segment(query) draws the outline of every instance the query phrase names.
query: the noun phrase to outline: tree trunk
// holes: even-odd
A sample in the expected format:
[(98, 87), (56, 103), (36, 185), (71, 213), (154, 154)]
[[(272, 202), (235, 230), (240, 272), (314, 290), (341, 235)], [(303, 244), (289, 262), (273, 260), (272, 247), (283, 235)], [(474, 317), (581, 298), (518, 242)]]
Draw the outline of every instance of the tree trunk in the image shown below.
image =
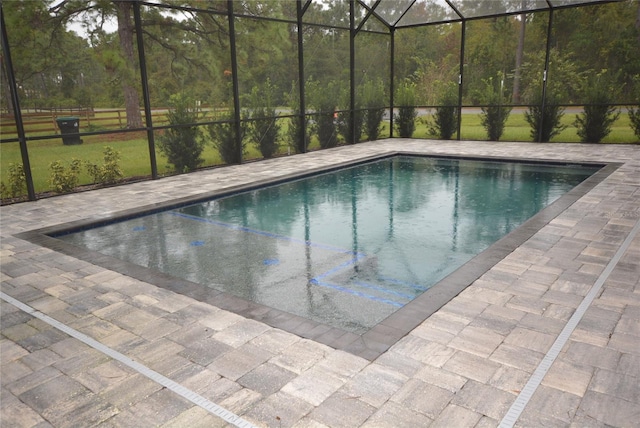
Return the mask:
[(114, 3), (117, 13), (118, 33), (121, 51), (126, 64), (126, 69), (123, 74), (122, 79), (122, 84), (126, 110), (127, 122), (127, 128), (138, 128), (142, 127), (142, 119), (140, 111), (139, 95), (135, 85), (135, 75), (136, 65), (134, 47), (134, 28), (131, 15), (133, 4), (131, 1), (119, 1)]
[(512, 103), (515, 104), (519, 104), (521, 96), (520, 95), (520, 85), (521, 69), (523, 57), (526, 25), (526, 14), (520, 14), (520, 29), (518, 42), (516, 54), (516, 58), (514, 78), (513, 84)]
[(5, 103), (5, 107), (9, 115), (13, 117), (15, 112), (14, 111), (12, 99), (10, 90), (11, 90), (9, 81), (5, 71), (5, 65), (4, 56), (0, 53), (0, 71), (2, 75), (1, 79), (5, 96), (3, 96)]
[(635, 25), (637, 31), (638, 29), (638, 43), (640, 47), (640, 3), (638, 3), (638, 8), (636, 20)]

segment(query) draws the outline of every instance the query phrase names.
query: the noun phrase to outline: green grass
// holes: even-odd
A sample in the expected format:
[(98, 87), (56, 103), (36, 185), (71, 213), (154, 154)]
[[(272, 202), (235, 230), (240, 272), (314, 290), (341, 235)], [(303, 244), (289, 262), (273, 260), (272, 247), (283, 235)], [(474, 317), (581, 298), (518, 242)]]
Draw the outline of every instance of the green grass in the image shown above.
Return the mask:
[[(49, 191), (49, 163), (58, 160), (68, 163), (74, 158), (97, 164), (102, 164), (104, 147), (109, 146), (121, 153), (120, 165), (126, 178), (141, 177), (149, 177), (151, 174), (147, 139), (145, 133), (131, 134), (122, 134), (83, 137), (84, 142), (80, 145), (63, 145), (60, 138), (28, 142), (29, 156), (36, 194)], [(531, 141), (530, 128), (521, 113), (512, 113), (508, 120), (501, 141)], [(611, 134), (604, 139), (603, 143), (630, 143), (639, 141), (631, 129), (628, 114), (622, 114), (614, 124)], [(480, 123), (480, 115), (466, 113), (463, 117), (461, 139), (486, 141), (486, 132)], [(6, 183), (8, 166), (12, 163), (17, 164), (21, 163), (20, 149), (18, 143), (5, 143), (0, 146), (0, 176), (2, 181)], [(576, 114), (565, 114), (562, 122), (570, 126), (551, 141), (555, 142), (580, 142), (574, 123)], [(221, 158), (211, 144), (206, 144), (202, 156), (204, 160), (203, 166), (208, 167), (222, 164)], [(166, 158), (155, 148), (159, 175), (174, 174), (168, 164)], [(414, 138), (435, 138), (428, 131), (424, 120), (418, 120)], [(248, 144), (245, 160), (261, 159), (261, 155), (253, 145)], [(80, 176), (80, 184), (91, 184), (91, 178), (84, 168)], [(381, 139), (389, 136), (389, 123), (384, 121)], [(281, 135), (285, 135), (289, 120), (281, 119)], [(319, 143), (314, 135), (309, 150), (319, 150)], [(287, 154), (288, 146), (282, 143), (278, 154)], [(289, 153), (294, 153), (293, 147)]]
[[(512, 112), (507, 121), (504, 132), (500, 140), (503, 141), (517, 141), (528, 142), (532, 141), (530, 125), (525, 120), (524, 114), (517, 112)], [(635, 135), (630, 125), (630, 120), (628, 114), (623, 113), (617, 121), (612, 125), (612, 132), (601, 143), (629, 143), (638, 142), (638, 139)], [(461, 134), (461, 140), (487, 140), (487, 135), (486, 130), (482, 127), (479, 114), (464, 114), (462, 117)], [(577, 129), (573, 124), (577, 115), (566, 113), (562, 119), (562, 123), (569, 126), (550, 141), (555, 142), (564, 142), (569, 143), (580, 142), (580, 138), (577, 133)], [(415, 138), (434, 138), (434, 136), (429, 134), (427, 127), (423, 120), (419, 120), (414, 135)]]

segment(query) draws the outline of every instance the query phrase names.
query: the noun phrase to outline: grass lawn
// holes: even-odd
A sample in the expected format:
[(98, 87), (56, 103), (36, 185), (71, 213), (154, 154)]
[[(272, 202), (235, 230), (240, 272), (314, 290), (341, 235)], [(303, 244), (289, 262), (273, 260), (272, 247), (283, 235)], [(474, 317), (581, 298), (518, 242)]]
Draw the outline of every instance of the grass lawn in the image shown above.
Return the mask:
[[(508, 118), (503, 135), (500, 139), (502, 141), (520, 141), (525, 142), (532, 141), (531, 134), (531, 129), (524, 116), (521, 112), (513, 111)], [(632, 143), (638, 141), (630, 125), (630, 120), (628, 114), (623, 113), (613, 125), (611, 133), (601, 143)], [(487, 135), (486, 130), (482, 127), (479, 114), (462, 114), (461, 137), (462, 140), (487, 140)], [(566, 113), (563, 117), (561, 122), (568, 127), (550, 141), (555, 142), (580, 142), (580, 138), (577, 133), (577, 128), (573, 125), (577, 115)], [(415, 133), (413, 138), (434, 138), (434, 136), (429, 134), (427, 126), (424, 122), (424, 118), (419, 118)]]
[[(126, 177), (149, 177), (151, 173), (148, 144), (145, 133), (104, 135), (83, 137), (83, 145), (63, 145), (60, 137), (46, 140), (28, 142), (29, 156), (36, 193), (49, 191), (50, 163), (57, 160), (68, 163), (74, 158), (100, 165), (103, 160), (103, 152), (106, 145), (121, 153), (120, 165)], [(509, 118), (501, 141), (531, 141), (530, 128), (522, 113), (513, 111)], [(628, 115), (623, 113), (613, 126), (611, 134), (604, 139), (603, 143), (629, 143), (638, 141), (631, 128)], [(465, 140), (487, 140), (486, 132), (480, 123), (480, 114), (463, 114), (461, 138)], [(18, 143), (5, 143), (0, 146), (0, 171), (1, 180), (6, 183), (9, 165), (22, 163)], [(576, 114), (565, 114), (562, 122), (569, 126), (559, 135), (553, 138), (552, 142), (580, 142), (574, 123)], [(206, 144), (202, 156), (204, 160), (203, 166), (211, 166), (223, 164), (221, 158), (211, 144)], [(428, 133), (428, 127), (422, 116), (417, 122), (413, 138), (436, 138)], [(173, 173), (165, 157), (158, 151), (156, 142), (156, 156), (159, 175)], [(247, 143), (245, 160), (260, 159), (261, 155), (254, 145)], [(91, 184), (91, 178), (84, 168), (80, 176), (80, 184)], [(280, 147), (279, 154), (295, 153), (293, 149), (284, 144)], [(320, 147), (317, 137), (313, 136), (309, 149), (314, 151)], [(281, 119), (281, 135), (285, 135), (289, 120)], [(381, 138), (389, 136), (389, 124), (384, 122)]]

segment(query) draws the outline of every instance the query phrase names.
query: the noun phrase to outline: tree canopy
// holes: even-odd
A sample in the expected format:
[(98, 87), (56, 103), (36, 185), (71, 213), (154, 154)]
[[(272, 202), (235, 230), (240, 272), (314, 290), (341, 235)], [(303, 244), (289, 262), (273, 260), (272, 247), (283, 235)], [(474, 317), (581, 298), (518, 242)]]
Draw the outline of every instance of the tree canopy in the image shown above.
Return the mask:
[[(295, 2), (247, 0), (236, 2), (182, 0), (166, 0), (156, 5), (145, 3), (140, 8), (142, 37), (152, 107), (166, 107), (173, 95), (181, 93), (212, 106), (231, 105), (232, 62), (227, 5), (234, 7), (235, 49), (240, 94), (245, 100), (254, 88), (269, 80), (275, 88), (276, 104), (284, 105), (298, 79), (298, 31)], [(23, 109), (48, 106), (127, 107), (128, 127), (140, 127), (141, 89), (138, 37), (134, 21), (134, 1), (82, 0), (4, 0), (2, 7)], [(640, 2), (630, 0), (554, 11), (548, 86), (560, 103), (584, 103), (580, 88), (589, 75), (607, 73), (611, 85), (618, 90), (620, 103), (636, 102), (640, 77)], [(463, 102), (474, 106), (481, 102), (478, 95), (488, 80), (501, 78), (509, 100), (516, 78), (517, 104), (532, 101), (541, 90), (549, 11), (471, 20), (467, 22), (463, 63)], [(393, 62), (396, 84), (408, 78), (416, 84), (418, 104), (433, 105), (442, 91), (459, 78), (462, 23), (452, 23), (395, 29)], [(349, 2), (337, 0), (312, 1), (303, 18), (304, 79), (326, 86), (331, 82), (342, 90), (349, 89), (350, 55)], [(368, 81), (382, 81), (386, 92), (390, 88), (390, 30), (375, 16), (371, 16), (355, 37), (355, 74), (358, 87)], [(437, 5), (423, 3), (412, 12), (412, 18), (438, 15)], [(384, 9), (377, 10), (378, 16), (400, 17), (399, 2), (384, 2)], [(358, 20), (367, 15), (367, 9), (359, 2), (354, 2)], [(10, 109), (8, 97), (4, 96), (3, 108)]]

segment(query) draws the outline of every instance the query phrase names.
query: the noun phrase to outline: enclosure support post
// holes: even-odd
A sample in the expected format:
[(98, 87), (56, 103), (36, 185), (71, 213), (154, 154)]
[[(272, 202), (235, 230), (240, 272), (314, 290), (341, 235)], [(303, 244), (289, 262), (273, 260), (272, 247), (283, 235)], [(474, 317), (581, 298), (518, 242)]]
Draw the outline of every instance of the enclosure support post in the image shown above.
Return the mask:
[(28, 153), (24, 128), (17, 90), (17, 86), (12, 62), (4, 17), (4, 12), (0, 3), (0, 21), (2, 49), (4, 52), (4, 56), (7, 79), (10, 90), (11, 101), (14, 112), (14, 116), (21, 154), (23, 168), (26, 182), (28, 199), (33, 202), (36, 198)]
[[(545, 62), (543, 76), (542, 89), (541, 110), (543, 113), (546, 106), (547, 87), (548, 73), (550, 57), (551, 38), (552, 34), (553, 14), (553, 8), (550, 8), (549, 13), (549, 18), (547, 30), (546, 50), (545, 57)], [(542, 137), (544, 122), (544, 113), (540, 115), (540, 122), (538, 132), (538, 142), (542, 141)]]
[(134, 2), (133, 7), (135, 25), (138, 51), (141, 82), (142, 93), (143, 97), (145, 116), (145, 124), (147, 136), (152, 179), (158, 178), (156, 154), (155, 149), (155, 143), (150, 102), (146, 61), (144, 49), (144, 42), (142, 32), (140, 9), (140, 2)]
[(389, 112), (390, 128), (390, 132), (389, 137), (393, 139), (393, 129), (394, 123), (393, 118), (394, 108), (394, 93), (395, 89), (394, 82), (394, 73), (395, 35), (395, 28), (391, 26), (390, 31), (390, 105)]
[(355, 27), (355, 8), (354, 4), (355, 0), (349, 0), (350, 12), (350, 94), (349, 119), (351, 134), (351, 141), (346, 143), (354, 144), (359, 142), (359, 135), (356, 135), (355, 122), (356, 124), (355, 117), (356, 114), (355, 109), (355, 88), (356, 84), (355, 79), (355, 38), (356, 34)]
[(461, 131), (462, 109), (463, 86), (464, 76), (464, 60), (465, 50), (466, 28), (466, 20), (463, 20), (462, 23), (461, 34), (460, 57), (459, 73), (458, 88), (458, 101), (457, 130), (457, 140), (461, 140)]
[(302, 5), (302, 0), (297, 0), (297, 28), (298, 32), (297, 36), (298, 46), (298, 69), (299, 91), (299, 111), (300, 135), (297, 137), (301, 139), (302, 143), (299, 147), (302, 147), (302, 152), (307, 153), (307, 144), (306, 137), (307, 133), (306, 126), (306, 122), (305, 87), (304, 64), (304, 53), (302, 20), (306, 6), (304, 9)]
[(235, 28), (233, 8), (233, 0), (227, 0), (229, 27), (229, 36), (231, 55), (232, 80), (233, 90), (234, 116), (234, 126), (236, 141), (238, 163), (242, 163), (242, 151), (241, 120), (239, 95), (238, 74), (237, 55), (235, 33)]

